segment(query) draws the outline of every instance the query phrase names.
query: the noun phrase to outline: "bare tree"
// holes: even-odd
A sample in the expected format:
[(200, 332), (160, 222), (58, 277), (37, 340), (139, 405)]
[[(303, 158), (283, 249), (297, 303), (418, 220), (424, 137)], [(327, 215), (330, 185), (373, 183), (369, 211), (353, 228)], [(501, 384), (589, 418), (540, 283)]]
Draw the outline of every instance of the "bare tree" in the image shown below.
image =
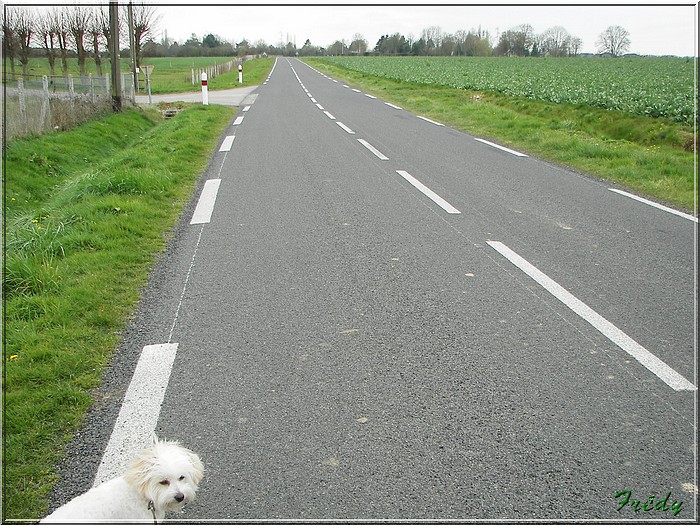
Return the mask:
[(546, 55), (557, 57), (566, 56), (569, 52), (571, 36), (566, 29), (560, 26), (555, 26), (544, 31), (541, 37), (541, 51)]
[(156, 13), (156, 8), (152, 5), (147, 4), (133, 4), (132, 8), (133, 14), (134, 47), (135, 49), (136, 62), (135, 66), (139, 69), (142, 55), (142, 48), (147, 39), (154, 35), (161, 16)]
[(506, 31), (501, 34), (497, 46), (494, 50), (497, 55), (514, 56), (530, 56), (535, 46), (535, 37), (533, 28), (528, 24), (521, 25)]
[(443, 36), (442, 29), (438, 26), (429, 26), (431, 27), (424, 28), (421, 33), (421, 39), (425, 42), (427, 54), (435, 54), (435, 50), (441, 47)]
[(57, 54), (56, 48), (57, 42), (57, 22), (58, 18), (55, 7), (52, 11), (45, 12), (39, 16), (37, 27), (37, 34), (44, 49), (48, 61), (51, 76), (55, 76), (55, 65)]
[(63, 9), (54, 11), (55, 15), (55, 30), (58, 41), (62, 70), (65, 77), (68, 75), (68, 69), (67, 54), (69, 46), (69, 39), (68, 20), (66, 11)]
[(572, 37), (570, 41), (570, 46), (569, 53), (572, 55), (576, 56), (579, 52), (583, 43), (582, 39), (578, 37)]
[(350, 44), (350, 49), (351, 53), (362, 54), (366, 52), (368, 47), (368, 43), (361, 34), (357, 33), (352, 36), (352, 41)]
[(27, 76), (31, 51), (31, 46), (36, 23), (36, 15), (34, 11), (24, 7), (16, 7), (16, 17), (14, 23), (14, 33), (17, 40), (19, 58), (22, 65), (23, 74)]
[(9, 60), (12, 74), (14, 77), (15, 71), (15, 59), (17, 55), (17, 42), (15, 33), (16, 17), (16, 13), (14, 9), (5, 7), (5, 15), (2, 22), (3, 42), (6, 59)]
[(523, 55), (531, 55), (535, 41), (535, 35), (534, 30), (532, 26), (528, 24), (522, 24), (514, 28), (517, 34), (517, 38), (516, 43), (520, 48)]
[(100, 9), (95, 13), (96, 17), (96, 24), (99, 28), (102, 36), (106, 43), (106, 47), (108, 54), (112, 55), (111, 42), (111, 35), (109, 15), (108, 9)]
[(90, 18), (90, 22), (87, 31), (90, 38), (90, 42), (92, 46), (93, 57), (96, 67), (97, 75), (102, 76), (102, 67), (100, 49), (102, 42), (103, 32), (102, 19), (107, 17), (103, 5), (95, 8)]
[(86, 75), (86, 64), (87, 52), (85, 46), (85, 37), (88, 31), (89, 26), (91, 22), (92, 12), (84, 6), (76, 5), (68, 9), (67, 14), (68, 31), (70, 32), (77, 55), (79, 69), (81, 77)]
[(628, 51), (631, 43), (629, 37), (629, 32), (620, 26), (609, 26), (606, 30), (601, 33), (596, 43), (599, 53), (610, 53), (614, 58)]

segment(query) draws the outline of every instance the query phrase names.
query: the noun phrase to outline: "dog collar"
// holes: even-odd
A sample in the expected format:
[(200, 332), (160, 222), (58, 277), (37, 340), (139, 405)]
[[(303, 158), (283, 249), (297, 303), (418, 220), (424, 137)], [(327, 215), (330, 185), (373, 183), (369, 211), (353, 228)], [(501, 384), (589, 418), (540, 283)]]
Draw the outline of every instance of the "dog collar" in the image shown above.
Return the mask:
[(153, 516), (154, 524), (157, 525), (157, 520), (156, 516), (155, 507), (153, 500), (150, 500), (148, 504), (148, 510), (150, 510), (151, 511)]

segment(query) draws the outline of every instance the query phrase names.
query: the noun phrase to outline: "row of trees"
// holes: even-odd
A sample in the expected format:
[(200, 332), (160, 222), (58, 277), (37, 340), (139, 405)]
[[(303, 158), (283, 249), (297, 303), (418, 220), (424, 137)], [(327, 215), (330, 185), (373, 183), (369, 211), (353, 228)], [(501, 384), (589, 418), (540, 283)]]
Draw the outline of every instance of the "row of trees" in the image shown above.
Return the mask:
[[(534, 33), (532, 26), (524, 24), (504, 32), (500, 37), (497, 45), (494, 49), (494, 55), (503, 56), (574, 56), (579, 53), (582, 45), (582, 39), (569, 34), (562, 26), (555, 26), (538, 35)], [(629, 34), (625, 29), (619, 26), (611, 26), (601, 33), (596, 43), (599, 53), (614, 56), (619, 56), (629, 50), (630, 43)]]
[[(59, 63), (65, 76), (68, 68), (67, 61), (68, 57), (77, 57), (80, 74), (85, 75), (87, 58), (94, 60), (98, 75), (102, 75), (102, 60), (111, 54), (109, 47), (111, 40), (108, 6), (90, 6), (77, 4), (68, 6), (54, 7), (47, 11), (40, 12), (25, 6), (6, 7), (2, 28), (3, 45), (12, 73), (15, 74), (15, 61), (19, 59), (24, 75), (28, 72), (29, 60), (39, 49), (48, 60), (51, 75), (55, 75), (56, 68)], [(134, 4), (130, 10), (128, 6), (122, 6), (119, 14), (120, 40), (133, 47), (136, 58), (136, 68), (140, 66), (143, 46), (151, 37), (157, 24), (158, 18), (154, 7), (143, 4)], [(129, 36), (129, 27), (133, 28), (133, 34)]]
[[(251, 43), (244, 39), (237, 43), (228, 42), (213, 34), (206, 35), (201, 41), (194, 34), (182, 44), (168, 40), (167, 34), (161, 43), (149, 42), (144, 47), (144, 56), (222, 56), (245, 55), (296, 55), (300, 56), (377, 54), (386, 55), (497, 56), (575, 56), (580, 53), (583, 42), (580, 38), (570, 34), (561, 26), (552, 27), (539, 34), (527, 23), (500, 33), (495, 47), (490, 33), (480, 28), (467, 31), (460, 30), (453, 34), (443, 33), (439, 27), (433, 26), (423, 29), (419, 38), (407, 37), (399, 33), (382, 35), (371, 51), (362, 34), (356, 33), (349, 42), (345, 40), (337, 40), (326, 47), (316, 46), (307, 39), (301, 48), (297, 48), (293, 43), (269, 45), (262, 40)], [(599, 53), (618, 56), (630, 49), (629, 33), (620, 26), (611, 26), (600, 35), (597, 44)]]
[[(382, 54), (399, 55), (483, 56), (550, 56), (557, 57), (579, 55), (583, 43), (582, 39), (569, 33), (566, 29), (560, 26), (554, 26), (537, 35), (529, 24), (524, 24), (501, 33), (497, 40), (496, 46), (492, 46), (492, 39), (489, 32), (481, 29), (473, 29), (468, 32), (461, 30), (453, 34), (443, 33), (439, 27), (432, 26), (423, 30), (419, 39), (413, 40), (398, 33), (382, 36), (375, 47), (375, 52)], [(618, 56), (628, 51), (630, 45), (629, 34), (625, 29), (619, 26), (611, 26), (602, 33), (596, 43), (599, 53)]]
[[(252, 43), (245, 39), (237, 43), (230, 42), (214, 34), (208, 34), (201, 40), (194, 34), (182, 44), (169, 39), (166, 32), (159, 43), (154, 38), (159, 18), (153, 5), (134, 4), (130, 16), (127, 6), (122, 6), (120, 12), (120, 39), (129, 49), (133, 46), (137, 68), (142, 57), (185, 56), (298, 55), (302, 56), (362, 54), (440, 56), (575, 56), (580, 53), (583, 41), (560, 26), (554, 26), (537, 35), (529, 24), (523, 24), (503, 32), (495, 39), (486, 31), (481, 28), (445, 34), (437, 25), (423, 29), (419, 38), (407, 37), (398, 33), (382, 35), (372, 50), (361, 34), (355, 34), (350, 42), (338, 40), (326, 47), (316, 46), (307, 39), (300, 49), (293, 43), (270, 45), (261, 40)], [(88, 57), (94, 60), (98, 74), (102, 75), (102, 59), (109, 55), (110, 27), (107, 6), (76, 5), (57, 7), (40, 13), (26, 6), (7, 7), (2, 27), (2, 34), (12, 73), (15, 73), (15, 61), (19, 60), (24, 74), (27, 74), (29, 59), (39, 52), (48, 58), (51, 75), (55, 74), (56, 65), (61, 64), (63, 75), (67, 74), (67, 57), (77, 56), (80, 73), (85, 74), (85, 64)], [(630, 44), (629, 33), (621, 26), (612, 26), (601, 33), (597, 42), (598, 52), (618, 56), (628, 51)], [(129, 35), (129, 27), (133, 27), (133, 35)]]
[(473, 29), (468, 32), (461, 30), (453, 34), (443, 33), (439, 27), (432, 26), (422, 30), (420, 38), (414, 39), (397, 33), (381, 36), (374, 49), (377, 53), (387, 55), (452, 56), (487, 56), (492, 54), (491, 40), (489, 32), (481, 29)]
[(143, 57), (197, 57), (201, 56), (212, 57), (223, 57), (267, 54), (272, 55), (286, 55), (291, 56), (297, 54), (297, 50), (293, 43), (283, 44), (276, 46), (268, 45), (262, 39), (252, 43), (245, 39), (238, 42), (228, 41), (212, 33), (205, 35), (200, 41), (196, 34), (192, 34), (185, 42), (179, 42), (169, 39), (165, 31), (164, 35), (160, 42), (155, 42), (152, 38), (143, 45)]

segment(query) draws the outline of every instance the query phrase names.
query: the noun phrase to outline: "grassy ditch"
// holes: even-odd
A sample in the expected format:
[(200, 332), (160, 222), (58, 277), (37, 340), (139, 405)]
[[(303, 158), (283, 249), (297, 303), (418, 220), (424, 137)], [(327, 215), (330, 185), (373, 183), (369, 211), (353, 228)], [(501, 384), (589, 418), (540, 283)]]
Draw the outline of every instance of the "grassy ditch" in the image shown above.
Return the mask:
[(556, 104), (512, 97), (486, 92), (478, 92), (439, 86), (397, 81), (378, 76), (367, 75), (328, 64), (321, 59), (304, 59), (313, 67), (360, 87), (366, 91), (411, 111), (468, 132), (624, 186), (640, 194), (690, 212), (694, 210), (696, 200), (694, 131), (692, 127), (668, 120), (637, 116), (622, 112), (599, 109), (584, 105)]
[(38, 518), (46, 511), (49, 493), (56, 480), (54, 468), (91, 402), (90, 389), (97, 385), (105, 365), (119, 341), (119, 334), (134, 308), (156, 257), (164, 250), (168, 233), (176, 222), (234, 109), (214, 105), (189, 108), (170, 120), (163, 121), (155, 111), (149, 113), (133, 110), (101, 119), (67, 132), (31, 139), (16, 140), (8, 144), (5, 157), (6, 263), (3, 283), (5, 303), (5, 343), (3, 359), (4, 401), (4, 448), (3, 509), (5, 519)]

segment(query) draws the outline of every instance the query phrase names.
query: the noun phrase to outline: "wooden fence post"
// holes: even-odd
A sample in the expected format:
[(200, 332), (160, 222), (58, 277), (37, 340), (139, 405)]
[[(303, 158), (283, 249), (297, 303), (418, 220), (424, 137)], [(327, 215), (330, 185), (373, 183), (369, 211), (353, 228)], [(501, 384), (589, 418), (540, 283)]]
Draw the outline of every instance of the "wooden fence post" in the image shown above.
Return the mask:
[[(42, 76), (43, 92), (41, 110), (41, 123), (43, 129), (50, 127), (51, 120), (50, 111), (50, 105), (48, 83), (48, 79), (46, 75)], [(47, 116), (48, 118), (48, 124), (47, 121)]]
[(23, 78), (19, 78), (17, 82), (18, 84), (19, 105), (20, 117), (23, 132), (26, 132), (28, 127), (25, 96)]

